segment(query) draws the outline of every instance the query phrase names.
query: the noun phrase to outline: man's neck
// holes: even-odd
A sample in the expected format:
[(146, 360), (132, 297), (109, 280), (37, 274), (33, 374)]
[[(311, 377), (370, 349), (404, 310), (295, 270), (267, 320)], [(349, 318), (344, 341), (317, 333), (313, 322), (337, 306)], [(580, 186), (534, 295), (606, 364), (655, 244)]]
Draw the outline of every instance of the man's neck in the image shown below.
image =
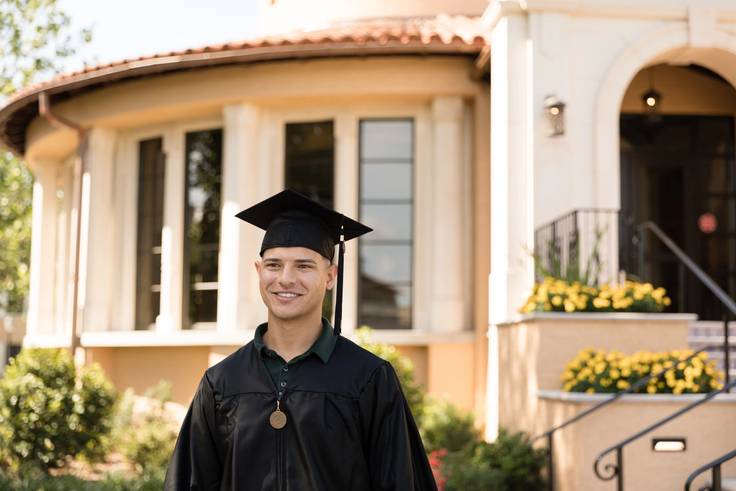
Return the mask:
[(269, 348), (275, 351), (287, 362), (293, 358), (302, 354), (308, 350), (319, 337), (322, 331), (322, 325), (320, 311), (315, 315), (311, 315), (305, 318), (291, 319), (280, 319), (276, 318), (269, 313), (268, 320), (268, 328), (263, 338), (264, 344)]

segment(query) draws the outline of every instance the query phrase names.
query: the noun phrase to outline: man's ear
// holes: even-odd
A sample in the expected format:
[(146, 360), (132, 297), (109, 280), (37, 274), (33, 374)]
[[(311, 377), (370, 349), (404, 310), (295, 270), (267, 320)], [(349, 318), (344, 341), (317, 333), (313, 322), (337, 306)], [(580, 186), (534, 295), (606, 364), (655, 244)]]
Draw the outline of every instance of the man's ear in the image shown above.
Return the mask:
[(255, 262), (254, 260), (254, 265), (257, 272), (260, 273), (261, 265), (261, 261), (257, 260)]
[(332, 290), (336, 282), (337, 276), (337, 266), (334, 264), (329, 264), (327, 273), (328, 275), (327, 290)]

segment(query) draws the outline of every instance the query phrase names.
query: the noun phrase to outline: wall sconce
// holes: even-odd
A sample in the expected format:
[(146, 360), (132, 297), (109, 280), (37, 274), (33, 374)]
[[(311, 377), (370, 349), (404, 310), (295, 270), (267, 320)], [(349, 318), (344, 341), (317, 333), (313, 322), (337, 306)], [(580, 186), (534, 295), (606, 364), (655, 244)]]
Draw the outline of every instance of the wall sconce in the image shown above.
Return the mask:
[(565, 103), (560, 100), (554, 95), (549, 95), (544, 100), (544, 108), (548, 126), (548, 136), (552, 137), (564, 135), (565, 131), (564, 117)]

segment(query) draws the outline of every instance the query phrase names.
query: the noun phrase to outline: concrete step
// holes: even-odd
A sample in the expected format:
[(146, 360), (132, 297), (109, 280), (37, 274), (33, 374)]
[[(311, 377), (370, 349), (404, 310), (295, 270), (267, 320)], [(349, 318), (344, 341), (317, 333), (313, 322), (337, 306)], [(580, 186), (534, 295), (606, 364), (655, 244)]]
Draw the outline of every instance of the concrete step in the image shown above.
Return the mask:
[(727, 478), (723, 478), (722, 481), (722, 491), (736, 491), (736, 477), (731, 477)]

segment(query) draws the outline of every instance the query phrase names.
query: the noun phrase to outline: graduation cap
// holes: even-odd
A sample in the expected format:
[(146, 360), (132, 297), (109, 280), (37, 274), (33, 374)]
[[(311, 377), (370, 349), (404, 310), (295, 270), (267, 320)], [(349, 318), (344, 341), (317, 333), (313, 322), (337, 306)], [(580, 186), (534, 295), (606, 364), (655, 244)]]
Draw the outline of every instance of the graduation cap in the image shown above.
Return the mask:
[(236, 217), (241, 219), (266, 231), (260, 250), (261, 257), (266, 249), (278, 247), (303, 247), (313, 250), (332, 262), (334, 257), (335, 245), (339, 245), (338, 271), (334, 328), (335, 335), (339, 335), (341, 331), (343, 264), (344, 262), (344, 242), (372, 231), (372, 229), (340, 213), (325, 207), (305, 196), (292, 190), (287, 189), (238, 213)]

